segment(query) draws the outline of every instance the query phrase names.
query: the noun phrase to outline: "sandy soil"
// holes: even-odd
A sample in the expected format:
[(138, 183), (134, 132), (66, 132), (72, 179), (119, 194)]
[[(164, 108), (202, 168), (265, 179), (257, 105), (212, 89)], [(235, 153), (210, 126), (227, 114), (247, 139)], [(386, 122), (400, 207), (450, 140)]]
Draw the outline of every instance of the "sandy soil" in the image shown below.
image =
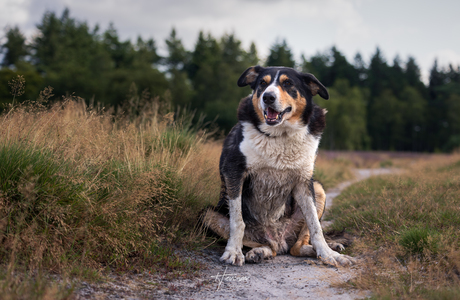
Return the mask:
[[(326, 266), (314, 258), (300, 258), (287, 255), (282, 255), (258, 264), (246, 264), (241, 267), (225, 265), (218, 260), (223, 252), (223, 248), (219, 250), (212, 250), (206, 249), (198, 253), (181, 253), (206, 265), (207, 269), (202, 271), (198, 277), (191, 279), (179, 279), (171, 281), (150, 274), (127, 275), (120, 277), (113, 276), (112, 281), (101, 284), (84, 284), (77, 292), (77, 298), (82, 299), (205, 299), (345, 299), (357, 299), (364, 298), (370, 294), (366, 292), (340, 289), (339, 285), (347, 281), (357, 274), (357, 269), (360, 265), (346, 268), (337, 268)], [(339, 195), (342, 190), (354, 183), (374, 175), (387, 174), (395, 171), (390, 169), (358, 169), (356, 173), (356, 180), (342, 183), (338, 187), (327, 191), (327, 207), (331, 206), (335, 197)], [(323, 227), (327, 227), (331, 222), (322, 222)]]

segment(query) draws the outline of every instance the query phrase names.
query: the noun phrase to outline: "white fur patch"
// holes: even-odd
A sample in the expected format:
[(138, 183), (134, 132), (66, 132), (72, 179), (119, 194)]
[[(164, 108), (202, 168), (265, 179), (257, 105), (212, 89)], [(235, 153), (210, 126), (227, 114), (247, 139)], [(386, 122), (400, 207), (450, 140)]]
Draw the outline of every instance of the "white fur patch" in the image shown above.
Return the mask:
[(245, 225), (243, 221), (241, 207), (241, 195), (235, 199), (228, 200), (229, 211), (230, 219), (229, 217), (230, 225), (230, 237), (227, 243), (224, 254), (222, 255), (221, 260), (227, 263), (241, 266), (244, 262), (244, 257), (242, 253), (243, 241)]
[[(280, 92), (278, 87), (277, 86), (277, 81), (280, 71), (277, 71), (277, 72), (274, 79), (271, 84), (267, 87), (262, 95), (261, 94), (260, 100), (260, 104), (263, 110), (267, 109), (267, 105), (264, 103), (263, 98), (264, 94), (268, 92), (270, 92), (274, 93), (277, 100), (280, 98)], [(276, 100), (275, 102), (277, 102)]]
[(311, 238), (311, 242), (313, 246), (318, 254), (326, 252), (332, 251), (327, 244), (324, 237), (317, 213), (316, 207), (313, 200), (313, 197), (311, 196), (307, 186), (300, 184), (295, 187), (294, 193), (294, 197), (299, 205), (305, 217), (308, 229), (310, 230)]
[(251, 123), (243, 122), (243, 140), (240, 145), (240, 149), (246, 159), (246, 163), (248, 174), (251, 178), (252, 199), (245, 203), (251, 214), (257, 221), (266, 226), (270, 226), (276, 223), (283, 215), (285, 211), (285, 203), (287, 203), (295, 186), (300, 183), (307, 186), (313, 174), (313, 172), (319, 140), (310, 134), (305, 126), (294, 131), (290, 131), (290, 135), (285, 133), (278, 136), (268, 136), (262, 133), (254, 127)]
[(241, 204), (241, 196), (237, 197), (239, 198), (233, 199), (228, 201), (229, 206), (230, 224), (230, 238), (229, 242), (236, 247), (242, 248), (242, 242), (244, 234), (245, 225), (243, 221), (242, 215)]
[(284, 126), (278, 126), (278, 135), (268, 136), (262, 133), (254, 127), (254, 125), (248, 122), (242, 122), (244, 139), (240, 145), (240, 150), (246, 158), (246, 164), (249, 171), (258, 169), (271, 168), (279, 171), (296, 170), (304, 180), (309, 180), (313, 173), (314, 164), (319, 143), (319, 139), (308, 133), (307, 126), (300, 127), (293, 130)]

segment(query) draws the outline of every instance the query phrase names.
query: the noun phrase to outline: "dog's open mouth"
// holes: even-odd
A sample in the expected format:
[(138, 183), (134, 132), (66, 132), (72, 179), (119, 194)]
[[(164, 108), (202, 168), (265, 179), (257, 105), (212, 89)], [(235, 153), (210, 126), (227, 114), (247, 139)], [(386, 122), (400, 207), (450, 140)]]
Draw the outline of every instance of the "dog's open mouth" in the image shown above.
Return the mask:
[(284, 111), (280, 112), (279, 112), (275, 110), (270, 107), (268, 107), (264, 112), (264, 117), (268, 125), (275, 125), (281, 122), (284, 114), (291, 111), (293, 109), (290, 107), (286, 108)]

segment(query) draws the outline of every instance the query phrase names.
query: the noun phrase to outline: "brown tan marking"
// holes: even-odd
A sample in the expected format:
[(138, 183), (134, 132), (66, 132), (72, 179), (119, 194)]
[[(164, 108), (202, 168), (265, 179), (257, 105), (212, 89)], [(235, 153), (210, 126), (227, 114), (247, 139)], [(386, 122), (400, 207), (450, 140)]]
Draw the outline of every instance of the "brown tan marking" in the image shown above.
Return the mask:
[(319, 90), (320, 90), (320, 87), (315, 83), (311, 82), (307, 85), (310, 87), (310, 90), (313, 96), (317, 95)]
[(281, 84), (285, 81), (289, 79), (289, 77), (287, 75), (283, 74), (280, 76), (280, 84)]
[(283, 73), (280, 77), (280, 86), (278, 87), (280, 90), (280, 101), (282, 105), (283, 108), (292, 107), (291, 117), (285, 119), (288, 120), (292, 123), (296, 123), (299, 121), (304, 110), (306, 105), (306, 99), (302, 97), (301, 97), (299, 92), (297, 92), (297, 98), (293, 98), (285, 91), (281, 87), (284, 81), (289, 80), (288, 76), (284, 74)]
[(253, 95), (252, 102), (255, 110), (260, 121), (263, 122), (265, 121), (264, 114), (262, 109), (260, 105), (260, 101), (255, 92)]
[(281, 87), (282, 83), (288, 79), (290, 79), (284, 74), (280, 76), (280, 84), (278, 87), (278, 88), (280, 92), (280, 98), (279, 100), (283, 109), (287, 108), (288, 106), (292, 106), (292, 111), (295, 112), (295, 100)]
[(263, 77), (263, 79), (268, 85), (271, 81), (271, 75), (267, 75)]
[(290, 117), (290, 121), (291, 123), (295, 123), (299, 122), (303, 113), (306, 108), (307, 101), (306, 100), (306, 99), (299, 95), (301, 94), (297, 92), (297, 98), (293, 101), (294, 103), (292, 106), (292, 116)]
[(249, 71), (246, 76), (246, 83), (248, 84), (252, 83), (255, 79), (256, 80), (259, 74), (256, 72), (254, 67), (252, 67)]

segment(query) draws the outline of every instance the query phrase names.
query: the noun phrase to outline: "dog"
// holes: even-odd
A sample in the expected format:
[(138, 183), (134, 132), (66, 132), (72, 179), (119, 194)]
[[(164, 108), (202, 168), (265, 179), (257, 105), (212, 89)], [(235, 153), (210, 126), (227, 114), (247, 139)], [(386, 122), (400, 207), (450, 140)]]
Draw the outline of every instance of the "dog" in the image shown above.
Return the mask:
[[(326, 196), (322, 185), (313, 179), (314, 166), (321, 136), (326, 124), (325, 119), (326, 110), (313, 103), (312, 97), (318, 95), (327, 100), (329, 96), (327, 89), (313, 74), (301, 73), (291, 68), (253, 66), (244, 71), (237, 83), (239, 87), (250, 86), (253, 94), (241, 100), (238, 109), (238, 122), (229, 133), (224, 142), (219, 166), (222, 185), (219, 202), (216, 207), (205, 210), (203, 217), (204, 226), (228, 241), (224, 252), (220, 260), (226, 263), (240, 266), (247, 262), (257, 263), (280, 254), (289, 253), (294, 256), (316, 256), (326, 264), (337, 266), (351, 265), (355, 262), (353, 258), (336, 252), (344, 249), (341, 244), (326, 244), (320, 223), (325, 208)], [(243, 246), (253, 248), (245, 254), (241, 253)]]

